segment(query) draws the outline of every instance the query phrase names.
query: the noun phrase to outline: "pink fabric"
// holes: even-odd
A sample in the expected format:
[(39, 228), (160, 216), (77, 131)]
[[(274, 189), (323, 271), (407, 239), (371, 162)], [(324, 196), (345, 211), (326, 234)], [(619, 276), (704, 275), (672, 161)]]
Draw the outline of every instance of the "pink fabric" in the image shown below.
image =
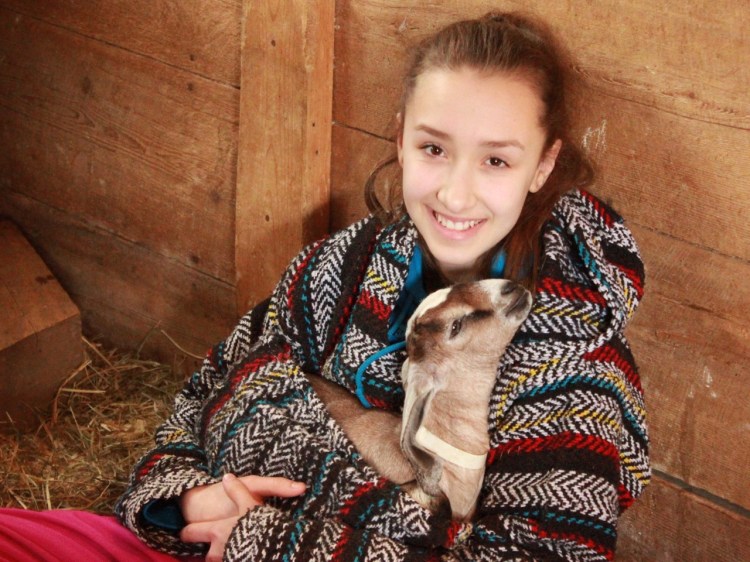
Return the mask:
[(17, 562), (125, 562), (129, 561), (148, 562), (197, 562), (203, 558), (177, 558), (152, 550), (138, 539), (133, 533), (121, 525), (115, 518), (81, 511), (56, 510), (52, 511), (29, 511), (18, 509), (0, 508), (0, 561)]

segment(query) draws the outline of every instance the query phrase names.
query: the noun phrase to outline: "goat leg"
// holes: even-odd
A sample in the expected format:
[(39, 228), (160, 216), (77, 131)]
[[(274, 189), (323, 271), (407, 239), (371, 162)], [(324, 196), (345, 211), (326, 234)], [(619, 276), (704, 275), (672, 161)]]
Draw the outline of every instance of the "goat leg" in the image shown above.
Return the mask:
[(326, 406), (333, 419), (338, 423), (355, 446), (365, 461), (382, 475), (393, 482), (400, 485), (414, 480), (415, 476), (412, 467), (405, 457), (400, 447), (401, 417), (395, 413), (375, 408), (365, 410), (354, 395), (346, 389), (317, 375), (308, 375), (308, 380), (318, 396)]

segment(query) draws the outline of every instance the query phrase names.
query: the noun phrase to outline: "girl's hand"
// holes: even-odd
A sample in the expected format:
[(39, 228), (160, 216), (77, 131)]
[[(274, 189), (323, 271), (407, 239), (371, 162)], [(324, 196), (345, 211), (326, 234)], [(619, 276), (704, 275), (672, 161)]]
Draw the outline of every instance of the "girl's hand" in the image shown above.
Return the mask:
[(225, 518), (189, 524), (181, 530), (181, 539), (185, 542), (194, 542), (209, 543), (210, 547), (205, 559), (208, 562), (218, 562), (222, 560), (225, 547), (231, 533), (240, 517), (261, 503), (256, 500), (245, 485), (233, 475), (227, 473), (222, 480), (221, 485), (224, 493), (234, 506), (235, 515)]
[(225, 546), (239, 519), (249, 511), (262, 504), (265, 497), (271, 495), (289, 497), (301, 494), (305, 489), (304, 483), (296, 482), (283, 478), (250, 476), (239, 478), (231, 474), (226, 474), (220, 483), (204, 487), (201, 498), (210, 501), (210, 497), (219, 497), (222, 505), (213, 510), (204, 508), (203, 513), (226, 511), (226, 499), (231, 505), (231, 514), (225, 517), (217, 517), (188, 524), (181, 532), (181, 540), (185, 542), (209, 543), (210, 547), (206, 557), (206, 562), (221, 562)]
[[(224, 481), (214, 484), (196, 487), (182, 494), (180, 504), (184, 519), (189, 524), (200, 522), (218, 521), (238, 515), (236, 502), (227, 493), (227, 483)], [(293, 497), (301, 494), (306, 490), (303, 482), (297, 482), (281, 477), (272, 477), (248, 476), (237, 478), (232, 475), (226, 475), (224, 480), (228, 477), (243, 485), (254, 503), (251, 508), (261, 504), (266, 496)]]

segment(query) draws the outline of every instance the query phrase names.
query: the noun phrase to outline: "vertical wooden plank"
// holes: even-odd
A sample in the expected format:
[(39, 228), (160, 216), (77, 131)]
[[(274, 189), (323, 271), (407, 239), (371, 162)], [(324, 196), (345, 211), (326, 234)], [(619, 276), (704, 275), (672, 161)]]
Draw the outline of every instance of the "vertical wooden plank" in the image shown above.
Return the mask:
[(235, 254), (238, 312), (243, 312), (269, 294), (289, 260), (307, 243), (324, 234), (328, 226), (333, 74), (333, 52), (334, 0), (274, 0), (261, 3), (245, 2), (243, 17), (238, 173), (236, 203), (236, 241)]

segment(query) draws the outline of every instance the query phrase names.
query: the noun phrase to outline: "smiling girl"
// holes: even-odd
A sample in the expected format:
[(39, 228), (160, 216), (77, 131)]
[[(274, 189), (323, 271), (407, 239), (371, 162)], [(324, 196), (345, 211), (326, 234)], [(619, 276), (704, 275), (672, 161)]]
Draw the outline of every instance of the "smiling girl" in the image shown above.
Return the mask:
[(464, 65), (454, 70), (437, 68), (426, 71), (418, 76), (412, 93), (404, 109), (403, 125), (398, 140), (398, 159), (403, 171), (403, 197), (406, 211), (414, 223), (439, 271), (451, 282), (476, 279), (480, 275), (476, 268), (484, 256), (494, 254), (518, 221), (528, 194), (539, 192), (552, 172), (561, 147), (561, 140), (555, 139), (549, 147), (547, 133), (540, 119), (544, 109), (535, 88), (528, 79), (513, 74)]
[[(247, 314), (227, 340), (216, 346), (177, 398), (174, 413), (157, 432), (157, 447), (140, 461), (116, 510), (122, 522), (151, 547), (175, 555), (207, 554), (210, 560), (474, 560), (613, 560), (619, 515), (640, 495), (649, 478), (644, 405), (638, 376), (623, 331), (643, 293), (643, 268), (634, 240), (617, 213), (583, 189), (593, 183), (592, 169), (570, 136), (562, 56), (544, 26), (514, 14), (492, 14), (450, 25), (418, 45), (405, 79), (393, 163), (401, 166), (401, 181), (379, 193), (375, 172), (366, 189), (373, 215), (304, 249), (287, 270), (270, 299)], [(470, 523), (454, 522), (426, 510), (366, 464), (314, 394), (304, 373), (318, 374), (354, 392), (363, 406), (399, 410), (404, 400), (399, 371), (405, 357), (403, 338), (406, 319), (428, 292), (441, 286), (489, 277), (509, 277), (534, 290), (534, 309), (501, 359), (487, 417), (491, 448), (475, 520)]]

